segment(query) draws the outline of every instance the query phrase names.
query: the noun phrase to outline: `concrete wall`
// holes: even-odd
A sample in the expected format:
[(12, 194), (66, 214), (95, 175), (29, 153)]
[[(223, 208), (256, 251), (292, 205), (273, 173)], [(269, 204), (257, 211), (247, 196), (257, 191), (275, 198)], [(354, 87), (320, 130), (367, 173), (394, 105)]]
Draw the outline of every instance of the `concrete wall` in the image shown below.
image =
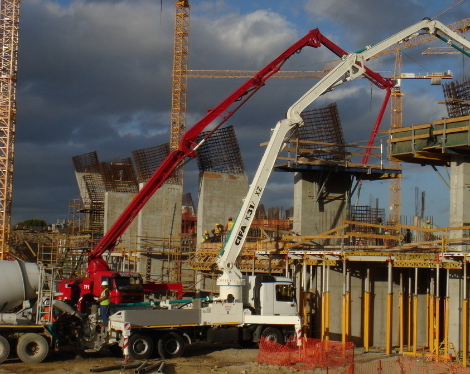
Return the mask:
[(145, 253), (142, 257), (139, 266), (138, 271), (144, 275), (147, 279), (158, 282), (175, 282), (177, 264), (173, 260), (172, 254), (169, 248), (172, 238), (179, 239), (181, 231), (182, 209), (182, 199), (183, 187), (179, 185), (165, 184), (156, 191), (156, 192), (147, 202), (137, 218), (138, 226), (137, 234), (139, 237), (137, 241), (139, 250)]
[(293, 228), (295, 233), (301, 235), (315, 235), (329, 230), (340, 225), (340, 219), (348, 219), (349, 213), (349, 193), (352, 183), (350, 174), (346, 173), (310, 172), (296, 173), (294, 179), (294, 217)]
[(248, 191), (248, 179), (246, 175), (239, 175), (208, 172), (204, 172), (200, 174), (199, 187), (198, 211), (197, 232), (198, 243), (205, 230), (211, 231), (214, 227), (216, 223), (221, 223), (224, 227), (230, 215), (235, 220), (238, 214), (244, 199)]

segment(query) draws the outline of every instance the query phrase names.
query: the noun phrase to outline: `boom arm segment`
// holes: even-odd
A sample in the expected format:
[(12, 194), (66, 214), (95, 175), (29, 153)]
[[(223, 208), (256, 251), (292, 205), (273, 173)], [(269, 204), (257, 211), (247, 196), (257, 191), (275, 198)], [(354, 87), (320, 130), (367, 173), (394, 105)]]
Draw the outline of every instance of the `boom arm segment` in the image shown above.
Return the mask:
[[(108, 264), (101, 257), (105, 251), (113, 249), (117, 241), (129, 226), (148, 200), (186, 159), (195, 157), (195, 151), (200, 144), (195, 143), (196, 138), (207, 126), (220, 117), (221, 122), (216, 125), (216, 129), (229, 118), (252, 95), (263, 86), (265, 81), (278, 71), (287, 59), (307, 46), (316, 48), (324, 45), (338, 56), (341, 57), (347, 53), (338, 48), (320, 33), (318, 29), (314, 29), (287, 49), (256, 74), (253, 78), (249, 79), (213, 109), (209, 110), (207, 114), (187, 131), (182, 137), (179, 149), (171, 152), (153, 174), (95, 247), (89, 254), (88, 272), (92, 273), (97, 270), (109, 270)], [(239, 105), (231, 111), (228, 110), (236, 101), (240, 101)]]
[(373, 136), (377, 133), (378, 127), (383, 116), (394, 82), (388, 79), (383, 78), (378, 74), (370, 70), (364, 65), (365, 61), (392, 45), (413, 36), (417, 31), (424, 29), (429, 33), (436, 35), (436, 29), (470, 49), (470, 43), (438, 21), (423, 20), (371, 47), (367, 47), (356, 53), (348, 55), (330, 41), (328, 48), (338, 55), (338, 51), (344, 52), (341, 62), (328, 74), (307, 92), (295, 103), (287, 111), (286, 119), (278, 122), (270, 140), (241, 209), (228, 238), (221, 250), (217, 259), (217, 265), (223, 272), (216, 283), (221, 287), (220, 298), (226, 298), (230, 293), (238, 298), (237, 286), (243, 285), (240, 272), (234, 264), (245, 241), (271, 172), (278, 154), (283, 148), (285, 137), (290, 130), (303, 125), (303, 121), (300, 115), (302, 111), (322, 94), (347, 81), (352, 80), (364, 74), (370, 80), (381, 89), (388, 89), (375, 125)]

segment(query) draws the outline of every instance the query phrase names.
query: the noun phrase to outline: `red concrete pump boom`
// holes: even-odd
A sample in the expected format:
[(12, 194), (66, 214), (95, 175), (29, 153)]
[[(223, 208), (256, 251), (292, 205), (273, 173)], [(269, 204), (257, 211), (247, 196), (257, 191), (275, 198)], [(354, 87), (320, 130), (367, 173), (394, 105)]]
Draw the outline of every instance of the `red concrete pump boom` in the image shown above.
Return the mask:
[[(89, 253), (88, 272), (92, 273), (103, 270), (109, 270), (109, 266), (101, 256), (105, 251), (114, 249), (115, 244), (150, 198), (187, 158), (195, 158), (195, 151), (202, 142), (196, 144), (196, 139), (206, 127), (219, 117), (221, 121), (213, 131), (233, 115), (236, 110), (260, 88), (264, 85), (264, 82), (279, 70), (287, 59), (307, 46), (316, 48), (323, 45), (339, 57), (349, 55), (343, 50), (320, 33), (319, 29), (314, 29), (287, 49), (262, 69), (253, 77), (244, 83), (225, 99), (212, 109), (183, 135), (178, 150), (172, 151), (155, 171), (152, 175), (92, 251)], [(384, 89), (395, 85), (392, 81), (381, 76), (365, 67), (365, 76), (378, 87)], [(240, 102), (232, 111), (228, 109), (236, 102)]]

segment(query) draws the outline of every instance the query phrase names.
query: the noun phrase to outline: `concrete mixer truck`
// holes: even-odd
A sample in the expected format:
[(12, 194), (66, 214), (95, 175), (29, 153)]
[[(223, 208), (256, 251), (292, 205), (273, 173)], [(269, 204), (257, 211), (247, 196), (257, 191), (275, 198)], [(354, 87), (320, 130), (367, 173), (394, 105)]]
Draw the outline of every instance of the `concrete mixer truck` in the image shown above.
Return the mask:
[(40, 264), (1, 260), (0, 265), (0, 363), (4, 362), (9, 356), (15, 356), (28, 363), (39, 363), (47, 356), (50, 349), (57, 349), (65, 346), (83, 349), (94, 349), (108, 345), (118, 344), (118, 340), (112, 338), (104, 331), (97, 328), (98, 315), (97, 310), (87, 315), (81, 313), (65, 302), (57, 299), (58, 295), (54, 269), (46, 267)]

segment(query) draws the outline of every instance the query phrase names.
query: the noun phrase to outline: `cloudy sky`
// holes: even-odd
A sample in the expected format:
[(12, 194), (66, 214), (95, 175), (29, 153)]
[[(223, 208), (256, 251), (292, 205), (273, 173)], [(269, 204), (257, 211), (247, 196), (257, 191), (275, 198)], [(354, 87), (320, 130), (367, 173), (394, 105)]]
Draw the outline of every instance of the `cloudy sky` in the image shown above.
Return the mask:
[[(173, 0), (22, 0), (21, 7), (17, 96), (18, 110), (12, 223), (31, 218), (43, 219), (50, 223), (68, 217), (69, 200), (79, 196), (72, 161), (72, 156), (97, 151), (101, 162), (130, 157), (132, 151), (166, 143), (169, 137), (174, 18)], [(470, 2), (464, 2), (451, 9), (457, 0), (342, 0), (217, 0), (211, 1), (191, 0), (189, 69), (258, 70), (310, 30), (316, 28), (344, 49), (351, 52), (377, 42), (426, 17), (435, 17), (450, 8), (437, 18), (447, 25), (470, 16)], [(288, 80), (272, 79), (228, 122), (235, 127), (248, 174), (252, 177), (263, 151), (258, 145), (268, 139), (270, 128), (283, 118), (288, 107), (317, 82), (313, 80)], [(341, 86), (316, 101), (310, 108), (319, 108), (337, 101), (347, 142), (367, 141), (384, 93), (360, 79)], [(429, 167), (406, 165), (403, 183), (403, 214), (413, 215), (415, 206), (415, 186), (426, 193), (426, 214), (435, 214), (438, 225), (447, 226), (448, 190)], [(418, 80), (409, 80), (403, 83), (404, 101), (404, 126), (429, 122), (446, 116), (444, 106), (436, 103), (443, 100), (442, 88)], [(235, 79), (189, 79), (187, 127), (193, 124), (243, 81)], [(403, 72), (425, 73), (433, 71), (452, 70), (456, 79), (461, 81), (469, 65), (458, 55), (423, 56), (420, 52), (429, 47), (444, 46), (443, 42), (436, 41), (404, 51)], [(292, 70), (320, 70), (336, 57), (325, 48), (311, 48), (291, 58), (283, 69)], [(276, 172), (265, 197), (288, 209), (291, 205), (293, 175)], [(360, 205), (373, 204), (380, 197), (380, 208), (387, 208), (388, 182), (375, 182), (362, 188)], [(394, 55), (388, 55), (370, 62), (369, 67), (386, 75), (393, 71)], [(196, 196), (196, 162), (187, 168), (185, 190)], [(382, 128), (388, 128), (390, 115), (386, 114)]]

